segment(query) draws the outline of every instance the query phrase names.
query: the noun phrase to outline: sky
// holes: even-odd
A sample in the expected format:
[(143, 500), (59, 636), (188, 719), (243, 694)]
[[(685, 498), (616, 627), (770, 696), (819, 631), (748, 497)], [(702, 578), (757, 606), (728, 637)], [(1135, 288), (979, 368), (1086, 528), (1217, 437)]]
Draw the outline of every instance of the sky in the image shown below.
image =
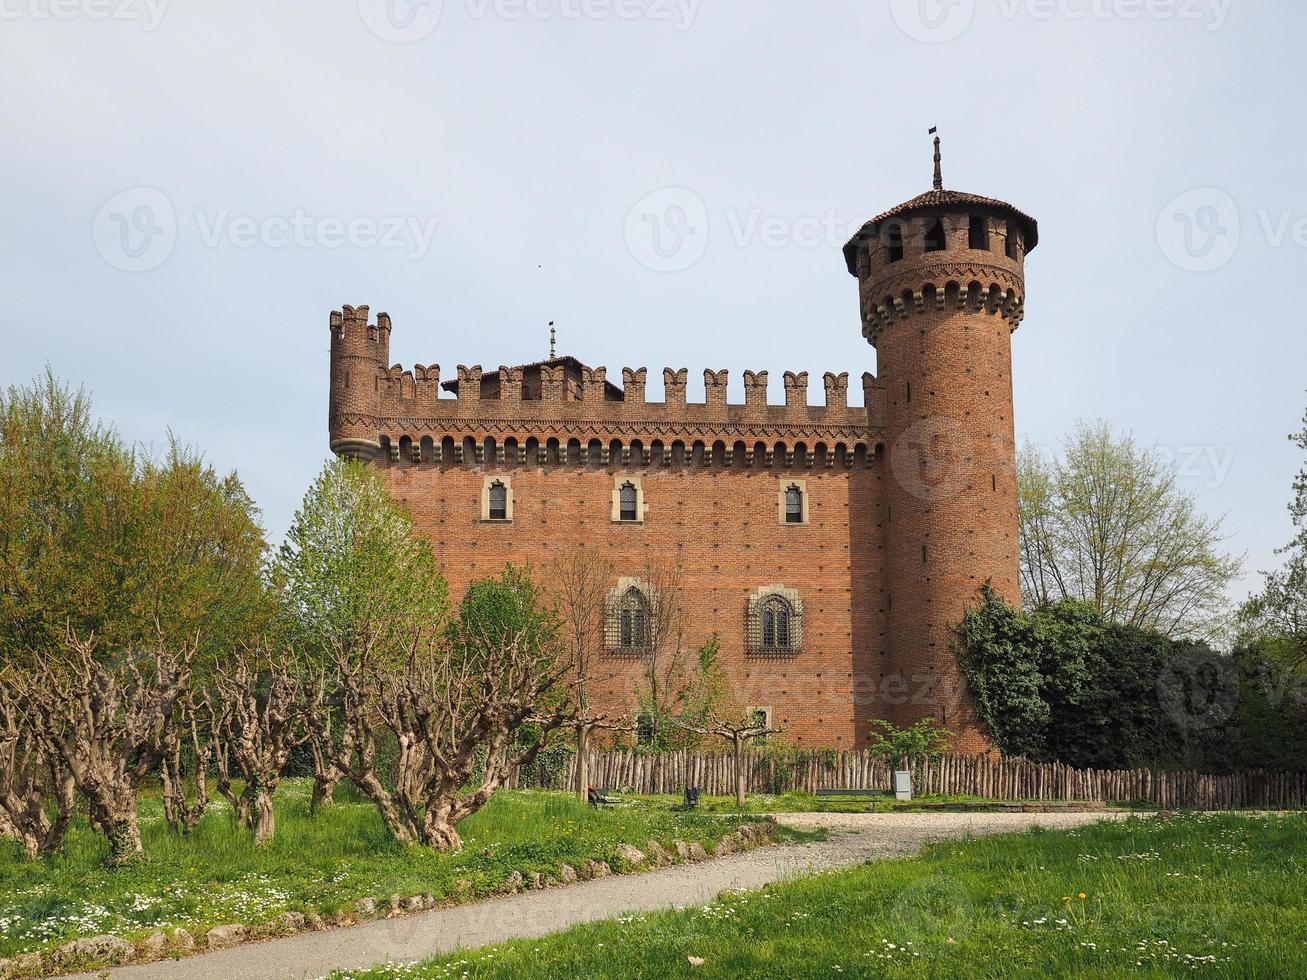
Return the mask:
[(743, 401), (743, 371), (769, 369), (776, 403), (784, 370), (810, 371), (812, 404), (822, 403), (821, 372), (876, 370), (839, 247), (866, 218), (930, 188), (930, 126), (941, 129), (946, 187), (1005, 199), (1040, 220), (1041, 243), (1028, 259), (1026, 317), (1013, 342), (1017, 436), (1054, 449), (1078, 420), (1105, 419), (1168, 456), (1206, 513), (1224, 517), (1231, 551), (1248, 556), (1235, 596), (1248, 593), (1292, 536), (1286, 504), (1302, 455), (1287, 439), (1307, 409), (1307, 339), (1298, 291), (1307, 257), (1307, 104), (1301, 60), (1307, 4), (1240, 0), (409, 0), (0, 0), (0, 132), (5, 150), (0, 200), (0, 292), (4, 311), (0, 385), (25, 383), (49, 367), (91, 392), (97, 410), (130, 439), (161, 447), (169, 430), (245, 481), (277, 541), (326, 454), (328, 313), (346, 303), (393, 316), (392, 361), (493, 367), (542, 359), (553, 319), (562, 349), (593, 365), (650, 367), (649, 398), (661, 398), (662, 366), (690, 368), (690, 400), (702, 400), (702, 369), (729, 368), (731, 401)]

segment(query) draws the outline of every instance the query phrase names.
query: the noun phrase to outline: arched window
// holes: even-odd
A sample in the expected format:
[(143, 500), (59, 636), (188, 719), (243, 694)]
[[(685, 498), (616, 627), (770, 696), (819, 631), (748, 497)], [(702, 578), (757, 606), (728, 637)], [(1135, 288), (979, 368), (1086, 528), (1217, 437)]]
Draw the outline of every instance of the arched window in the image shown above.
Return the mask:
[(796, 485), (790, 485), (785, 492), (785, 522), (792, 524), (801, 524), (804, 520), (803, 491)]
[(762, 648), (766, 651), (787, 651), (791, 649), (791, 625), (793, 611), (788, 601), (779, 595), (771, 595), (764, 600), (762, 606)]
[(619, 519), (623, 522), (633, 522), (638, 520), (638, 492), (634, 484), (627, 482), (621, 486), (619, 493)]
[(651, 609), (648, 597), (638, 585), (631, 585), (618, 595), (610, 620), (610, 646), (621, 651), (647, 651), (651, 645)]
[(927, 252), (942, 251), (946, 249), (946, 235), (944, 223), (941, 217), (927, 218), (923, 249)]
[(749, 652), (753, 654), (792, 654), (801, 651), (803, 639), (803, 605), (796, 590), (777, 585), (760, 588), (749, 600), (747, 629)]
[(904, 246), (902, 228), (899, 224), (891, 224), (887, 230), (887, 258), (890, 263), (901, 261), (904, 257)]
[(507, 489), (501, 481), (495, 481), (489, 489), (489, 519), (494, 520), (506, 520), (508, 511), (508, 498)]

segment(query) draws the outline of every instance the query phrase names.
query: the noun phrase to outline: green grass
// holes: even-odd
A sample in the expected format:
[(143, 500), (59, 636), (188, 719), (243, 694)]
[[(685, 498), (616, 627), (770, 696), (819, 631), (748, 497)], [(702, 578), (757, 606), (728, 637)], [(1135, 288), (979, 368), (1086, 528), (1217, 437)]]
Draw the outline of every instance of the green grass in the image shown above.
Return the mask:
[(32, 863), (24, 862), (19, 846), (0, 840), (0, 958), (58, 946), (76, 938), (110, 933), (134, 941), (156, 930), (183, 927), (198, 935), (214, 925), (232, 923), (251, 925), (269, 922), (284, 911), (316, 912), (328, 918), (367, 896), (383, 902), (391, 895), (465, 899), (497, 892), (513, 872), (555, 874), (560, 860), (577, 867), (587, 859), (615, 862), (614, 849), (622, 841), (640, 847), (653, 838), (669, 848), (676, 838), (711, 847), (737, 823), (711, 814), (677, 814), (668, 806), (643, 806), (595, 811), (568, 794), (501, 791), (482, 811), (460, 824), (466, 848), (453, 856), (398, 844), (386, 832), (373, 806), (340, 789), (337, 806), (315, 818), (308, 811), (308, 781), (285, 781), (277, 796), (278, 831), (272, 846), (255, 851), (249, 833), (233, 825), (230, 805), (217, 800), (193, 835), (179, 836), (167, 828), (158, 798), (143, 798), (140, 807), (147, 862), (112, 870), (104, 867), (108, 846), (81, 821), (74, 826), (62, 851)]
[(884, 861), (723, 898), (706, 907), (641, 916), (580, 927), (554, 936), (441, 958), (419, 966), (395, 967), (339, 977), (397, 978), (678, 977), (1076, 977), (1199, 976), (1242, 978), (1307, 976), (1307, 912), (1303, 900), (1307, 855), (1307, 819), (1301, 813), (1267, 818), (1223, 814), (1106, 823), (1066, 832), (1040, 831), (935, 845), (916, 858)]

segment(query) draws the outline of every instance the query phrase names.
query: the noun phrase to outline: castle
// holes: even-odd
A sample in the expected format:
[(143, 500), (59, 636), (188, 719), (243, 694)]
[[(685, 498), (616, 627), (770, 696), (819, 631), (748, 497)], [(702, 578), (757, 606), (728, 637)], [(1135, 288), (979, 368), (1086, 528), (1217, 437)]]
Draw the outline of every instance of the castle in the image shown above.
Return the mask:
[(1038, 243), (1037, 221), (1003, 201), (943, 189), (937, 138), (934, 189), (870, 219), (843, 249), (847, 268), (858, 279), (862, 334), (876, 350), (877, 374), (862, 373), (863, 406), (848, 405), (848, 373), (824, 374), (825, 405), (808, 405), (808, 373), (784, 373), (785, 404), (769, 404), (767, 372), (744, 371), (745, 404), (727, 403), (727, 370), (704, 371), (705, 401), (687, 401), (687, 369), (664, 369), (665, 401), (646, 400), (646, 368), (621, 370), (620, 382), (570, 356), (490, 371), (462, 365), (442, 386), (439, 366), (390, 367), (391, 318), (348, 306), (330, 316), (330, 449), (383, 467), (392, 491), (432, 540), (456, 598), (476, 579), (498, 573), (508, 561), (540, 566), (583, 541), (615, 566), (603, 643), (614, 669), (589, 697), (600, 710), (630, 712), (649, 630), (650, 586), (639, 576), (653, 561), (671, 559), (681, 567), (689, 642), (720, 636), (722, 664), (739, 699), (803, 746), (862, 747), (873, 718), (905, 725), (930, 715), (957, 733), (961, 751), (988, 749), (950, 647), (951, 630), (988, 580), (1009, 602), (1019, 602), (1018, 533), (1010, 338), (1024, 316), (1024, 259)]

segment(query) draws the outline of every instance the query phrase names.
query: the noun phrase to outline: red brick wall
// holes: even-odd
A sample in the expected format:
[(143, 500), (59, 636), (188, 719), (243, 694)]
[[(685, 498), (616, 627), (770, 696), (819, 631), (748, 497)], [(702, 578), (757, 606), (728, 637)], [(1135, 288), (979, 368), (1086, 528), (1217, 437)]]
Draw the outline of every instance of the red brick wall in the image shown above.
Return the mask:
[[(879, 677), (884, 660), (880, 532), (877, 515), (880, 492), (880, 465), (824, 468), (746, 466), (738, 461), (730, 467), (459, 465), (390, 466), (386, 471), (394, 494), (411, 509), (420, 528), (432, 538), (456, 600), (475, 579), (499, 573), (506, 562), (531, 563), (547, 578), (551, 558), (580, 540), (611, 559), (619, 576), (638, 577), (651, 560), (674, 559), (682, 565), (688, 645), (696, 647), (716, 632), (721, 637), (722, 661), (740, 706), (772, 707), (773, 718), (796, 744), (846, 747), (865, 744), (867, 722), (881, 711), (868, 691), (866, 677)], [(804, 603), (803, 651), (783, 658), (746, 653), (746, 605), (756, 588), (775, 584), (798, 590)], [(610, 678), (591, 687), (598, 710), (629, 711), (641, 668), (639, 660), (608, 654), (601, 668)], [(647, 509), (643, 525), (613, 524), (610, 498), (618, 474), (640, 475)], [(481, 494), (486, 474), (511, 475), (515, 521), (510, 525), (481, 522)], [(803, 480), (809, 495), (809, 523), (803, 527), (779, 524), (777, 492), (792, 480)]]

